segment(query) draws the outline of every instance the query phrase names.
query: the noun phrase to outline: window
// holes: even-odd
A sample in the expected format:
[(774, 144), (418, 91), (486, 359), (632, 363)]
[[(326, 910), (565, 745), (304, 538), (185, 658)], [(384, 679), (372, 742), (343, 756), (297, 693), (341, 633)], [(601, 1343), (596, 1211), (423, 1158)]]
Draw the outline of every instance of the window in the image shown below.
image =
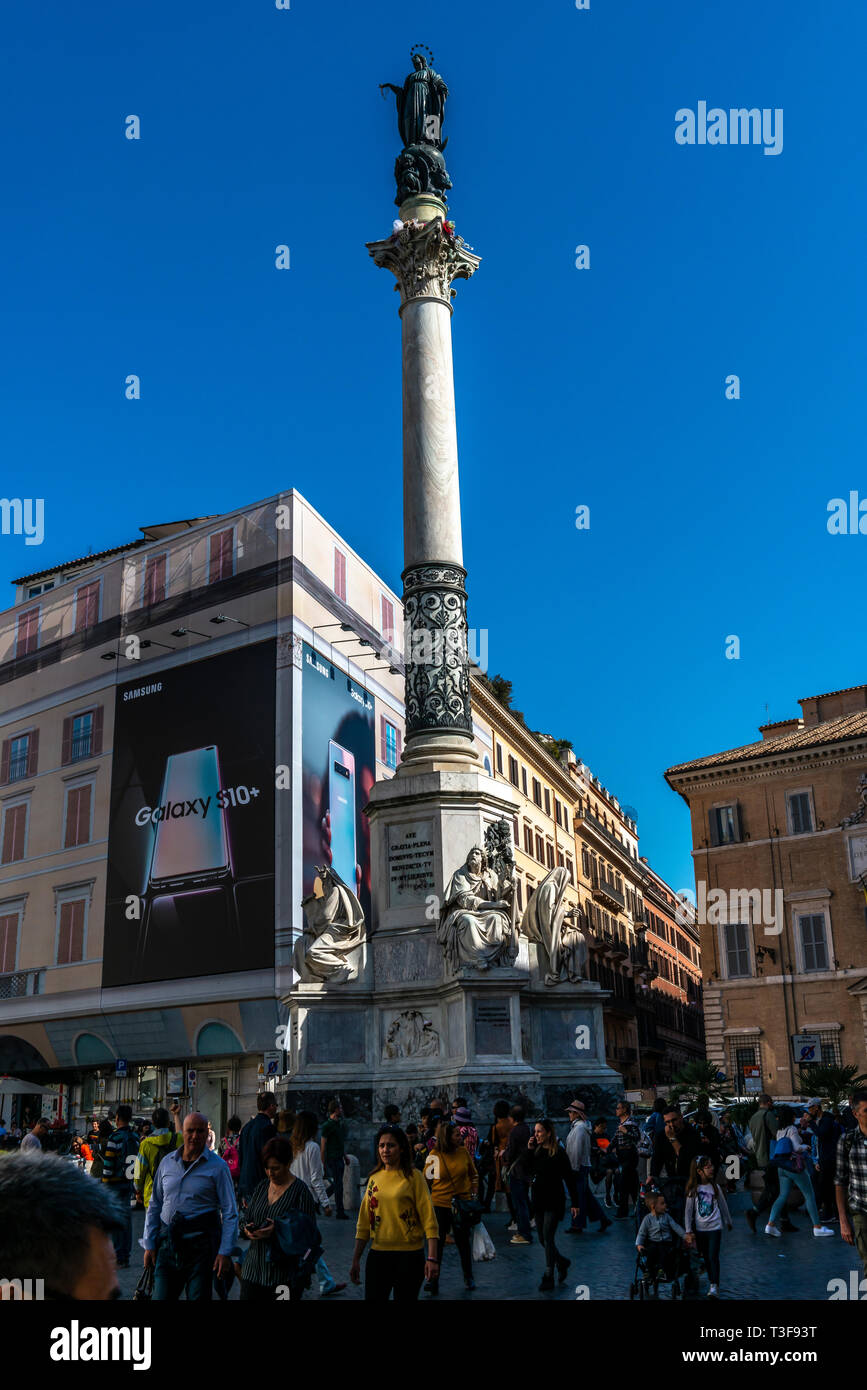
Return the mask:
[(842, 1059), (839, 1033), (835, 1030), (808, 1030), (815, 1033), (819, 1040), (821, 1054), (820, 1059), (821, 1065), (832, 1066), (842, 1066)]
[(829, 958), (825, 913), (797, 914), (798, 933), (801, 949), (803, 972), (824, 971), (829, 969)]
[(565, 865), (570, 883), (574, 884), (574, 871), (572, 858), (570, 856), (566, 856), (566, 863)]
[(143, 605), (148, 606), (163, 601), (166, 596), (167, 562), (167, 554), (150, 556), (146, 558), (143, 588)]
[(36, 775), (39, 731), (34, 730), (3, 741), (0, 757), (0, 783), (4, 784), (25, 779)]
[(710, 812), (710, 828), (711, 842), (713, 846), (739, 842), (741, 838), (737, 803), (713, 808)]
[(14, 973), (16, 966), (20, 915), (17, 911), (13, 913), (0, 909), (0, 975)]
[(525, 796), (529, 796), (528, 787), (528, 775), (526, 767), (521, 767), (521, 783), (523, 792)]
[(540, 863), (545, 863), (545, 846), (542, 837), (537, 833), (535, 837), (536, 857)]
[(16, 657), (23, 657), (37, 650), (40, 608), (36, 607), (19, 614), (17, 622), (16, 651)]
[(400, 735), (399, 730), (382, 716), (380, 716), (380, 757), (382, 762), (392, 769), (396, 768), (400, 758)]
[(545, 814), (550, 817), (551, 811), (551, 803), (550, 792), (548, 788), (544, 788), (544, 798)]
[(531, 828), (525, 824), (523, 832), (524, 846), (525, 852), (532, 857), (533, 851), (533, 840)]
[(518, 787), (519, 783), (518, 768), (517, 760), (511, 755), (509, 755), (509, 780), (514, 786)]
[(569, 813), (567, 808), (564, 803), (563, 810), (563, 824), (564, 828), (568, 833), (569, 829)]
[(728, 978), (741, 978), (752, 975), (748, 925), (741, 923), (725, 923), (722, 928), (724, 936), (724, 946), (726, 961), (726, 974)]
[(557, 854), (557, 863), (558, 867), (564, 867), (564, 856), (561, 850), (558, 847)]
[(562, 825), (562, 807), (559, 799), (555, 797), (555, 818), (558, 825)]
[(740, 1039), (728, 1039), (729, 1066), (736, 1093), (741, 1096), (746, 1093), (745, 1074), (748, 1068), (750, 1076), (755, 1081), (754, 1069), (761, 1066), (759, 1043), (753, 1043)]
[(519, 911), (523, 911), (523, 904), (522, 883), (520, 877), (516, 877), (516, 891), (517, 903)]
[(32, 598), (40, 595), (45, 592), (52, 590), (55, 586), (55, 582), (52, 578), (52, 580), (30, 586), (27, 588), (27, 598)]
[(549, 869), (553, 868), (555, 863), (553, 846), (550, 842), (546, 842), (546, 861)]
[(59, 905), (59, 914), (56, 964), (63, 965), (78, 962), (84, 960), (84, 949), (86, 906), (86, 898), (63, 901)]
[(335, 594), (338, 598), (345, 602), (346, 600), (346, 557), (340, 550), (335, 547), (334, 552), (334, 575), (333, 586)]
[(2, 854), (0, 854), (0, 863), (6, 864), (19, 861), (25, 858), (28, 804), (26, 801), (6, 806), (3, 814)]
[(582, 855), (582, 869), (584, 877), (588, 879), (591, 877), (591, 869), (590, 856), (586, 847), (582, 847), (581, 853)]
[(99, 620), (100, 594), (100, 580), (94, 580), (77, 589), (75, 595), (75, 611), (74, 632), (80, 632), (95, 625)]
[(539, 780), (533, 777), (532, 781), (533, 793), (533, 800), (536, 805), (541, 808), (542, 805), (541, 784)]
[(503, 750), (501, 745), (498, 742), (495, 747), (495, 752), (496, 768), (498, 773), (503, 774)]
[(65, 827), (63, 847), (68, 848), (88, 843), (91, 838), (91, 821), (92, 785), (88, 784), (69, 789), (67, 794)]
[(394, 607), (390, 600), (386, 599), (385, 596), (381, 596), (381, 632), (386, 641), (390, 644), (394, 644)]
[(103, 707), (99, 706), (90, 710), (65, 718), (63, 724), (61, 761), (63, 765), (100, 754), (102, 750)]
[(810, 791), (789, 792), (786, 797), (788, 826), (789, 833), (793, 835), (811, 833), (814, 829), (811, 799)]
[(27, 777), (29, 736), (25, 734), (10, 740), (10, 757), (8, 779), (10, 781), (20, 780)]

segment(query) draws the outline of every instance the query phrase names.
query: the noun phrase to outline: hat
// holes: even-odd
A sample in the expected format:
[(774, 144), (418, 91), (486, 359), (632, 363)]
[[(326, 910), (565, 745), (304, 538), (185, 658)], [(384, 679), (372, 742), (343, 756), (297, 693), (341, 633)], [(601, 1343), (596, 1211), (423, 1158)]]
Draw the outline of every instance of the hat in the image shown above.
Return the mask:
[(806, 1103), (806, 1109), (809, 1109), (815, 1106), (819, 1106), (821, 1109), (822, 1101), (819, 1097), (815, 1097), (810, 1099)]
[(582, 1100), (575, 1098), (567, 1107), (567, 1112), (574, 1111), (584, 1113), (586, 1108)]
[(452, 1118), (455, 1123), (460, 1124), (470, 1124), (472, 1121), (471, 1112), (465, 1107), (458, 1107), (454, 1112)]

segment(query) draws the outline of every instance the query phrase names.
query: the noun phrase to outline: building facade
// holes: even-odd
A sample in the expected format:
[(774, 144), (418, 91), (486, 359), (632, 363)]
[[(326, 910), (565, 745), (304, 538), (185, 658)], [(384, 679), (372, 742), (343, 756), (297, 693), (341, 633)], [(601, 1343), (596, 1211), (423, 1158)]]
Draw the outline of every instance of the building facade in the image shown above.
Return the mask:
[[(141, 1112), (176, 1095), (206, 1111), (218, 1129), (234, 1111), (250, 1112), (268, 1053), (277, 1049), (287, 1014), (280, 1001), (292, 983), (292, 946), (302, 930), (301, 898), (311, 887), (309, 866), (337, 853), (326, 832), (328, 754), (339, 745), (362, 801), (375, 779), (393, 775), (403, 740), (402, 665), (395, 646), (398, 597), (294, 490), (231, 514), (143, 528), (140, 540), (17, 580), (15, 604), (0, 620), (0, 1071), (35, 1076), (59, 1088), (58, 1104), (73, 1124), (123, 1098)], [(363, 828), (345, 851), (364, 862)], [(302, 712), (317, 744), (304, 745)]]
[[(607, 991), (603, 1010), (607, 1062), (622, 1075), (624, 1089), (635, 1091), (666, 1083), (687, 1059), (704, 1056), (698, 940), (688, 903), (679, 905), (687, 925), (676, 929), (673, 919), (678, 898), (638, 853), (639, 839), (636, 821), (585, 764), (568, 749), (555, 758), (538, 737), (500, 703), (485, 680), (473, 680), (473, 704), (477, 738), (487, 767), (521, 793), (522, 807), (514, 827), (519, 899), (522, 909), (550, 868), (563, 864), (569, 876), (567, 900), (578, 911), (588, 947), (588, 976)], [(665, 975), (677, 967), (682, 972), (675, 985)], [(670, 918), (670, 940), (663, 935), (662, 917)], [(658, 910), (652, 918), (648, 915), (649, 900)]]
[(690, 807), (703, 975), (708, 1057), (724, 1072), (738, 1094), (766, 1090), (777, 1096), (797, 1095), (803, 1061), (856, 1065), (862, 1073), (867, 1065), (867, 685), (800, 700), (801, 717), (762, 726), (758, 742), (674, 766), (665, 775)]

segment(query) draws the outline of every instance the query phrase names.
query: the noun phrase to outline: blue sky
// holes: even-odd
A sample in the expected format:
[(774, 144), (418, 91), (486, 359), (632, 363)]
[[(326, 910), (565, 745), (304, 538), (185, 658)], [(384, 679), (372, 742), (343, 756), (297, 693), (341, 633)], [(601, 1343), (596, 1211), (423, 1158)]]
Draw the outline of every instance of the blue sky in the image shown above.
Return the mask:
[[(434, 7), (411, 0), (294, 0), (288, 12), (265, 0), (44, 3), (5, 10), (0, 48), (0, 115), (4, 131), (0, 393), (2, 495), (46, 498), (46, 540), (39, 550), (0, 536), (0, 580), (119, 542), (159, 519), (218, 512), (295, 485), (393, 586), (399, 586), (401, 547), (399, 327), (390, 277), (370, 263), (364, 244), (391, 230), (397, 123), (377, 84), (404, 80), (413, 43), (428, 43), (452, 92), (446, 112), (452, 217), (484, 262), (472, 283), (459, 282), (453, 323), (465, 545), (473, 626), (489, 629), (490, 668), (511, 678), (530, 724), (567, 738), (620, 800), (638, 808), (643, 851), (677, 889), (692, 884), (688, 812), (661, 777), (670, 763), (753, 740), (760, 722), (797, 713), (797, 697), (863, 682), (864, 537), (827, 534), (828, 500), (867, 488), (863, 441), (865, 283), (864, 12), (840, 0), (737, 0), (724, 6), (594, 0), (586, 13), (567, 0)], [(676, 145), (675, 111), (698, 104), (784, 109), (784, 151), (774, 158), (756, 147)], [(141, 376), (142, 400), (124, 400), (126, 374)], [(278, 243), (291, 246), (291, 271), (273, 268)], [(124, 139), (126, 115), (141, 117), (141, 141)], [(575, 246), (591, 246), (590, 270), (575, 270)], [(741, 377), (741, 400), (724, 399), (728, 374)], [(590, 530), (574, 528), (577, 505), (591, 506)], [(740, 660), (724, 658), (728, 635), (741, 638)]]

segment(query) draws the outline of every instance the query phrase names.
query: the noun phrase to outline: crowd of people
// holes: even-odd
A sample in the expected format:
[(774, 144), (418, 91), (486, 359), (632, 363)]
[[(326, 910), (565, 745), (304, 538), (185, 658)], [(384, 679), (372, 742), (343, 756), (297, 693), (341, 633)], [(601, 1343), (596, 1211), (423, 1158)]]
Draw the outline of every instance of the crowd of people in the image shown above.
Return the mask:
[[(577, 1095), (559, 1116), (529, 1120), (525, 1106), (497, 1100), (488, 1121), (479, 1125), (465, 1097), (435, 1098), (406, 1123), (396, 1105), (386, 1107), (362, 1185), (349, 1278), (370, 1302), (437, 1297), (448, 1246), (453, 1245), (466, 1290), (476, 1289), (476, 1272), (495, 1249), (484, 1223), (503, 1211), (511, 1246), (542, 1247), (540, 1293), (566, 1282), (576, 1249), (569, 1238), (584, 1235), (592, 1225), (603, 1236), (615, 1220), (634, 1220), (637, 1272), (650, 1288), (667, 1279), (707, 1277), (707, 1297), (719, 1297), (724, 1231), (734, 1227), (727, 1197), (753, 1169), (761, 1173), (761, 1189), (745, 1216), (752, 1231), (776, 1239), (796, 1229), (789, 1214), (793, 1197), (803, 1198), (816, 1239), (838, 1234), (857, 1248), (867, 1275), (867, 1091), (858, 1091), (838, 1118), (813, 1097), (800, 1114), (762, 1094), (746, 1130), (700, 1095), (692, 1112), (661, 1099), (640, 1124), (627, 1099), (616, 1102), (614, 1120), (590, 1116)], [(45, 1281), (57, 1297), (116, 1297), (114, 1270), (132, 1262), (132, 1211), (144, 1208), (142, 1276), (137, 1296), (158, 1300), (226, 1298), (236, 1279), (242, 1301), (297, 1300), (315, 1286), (324, 1298), (347, 1289), (326, 1264), (319, 1218), (350, 1219), (345, 1192), (351, 1192), (348, 1126), (339, 1099), (329, 1103), (322, 1124), (314, 1112), (280, 1110), (275, 1095), (265, 1091), (247, 1123), (233, 1115), (219, 1140), (205, 1115), (160, 1107), (136, 1126), (129, 1105), (118, 1105), (112, 1121), (95, 1120), (86, 1138), (73, 1143), (74, 1164), (41, 1152), (43, 1124), (37, 1121), (0, 1165), (0, 1200), (11, 1217), (30, 1203), (20, 1238), (9, 1223), (2, 1239), (4, 1267)], [(65, 1247), (75, 1236), (82, 1242), (77, 1259)]]

